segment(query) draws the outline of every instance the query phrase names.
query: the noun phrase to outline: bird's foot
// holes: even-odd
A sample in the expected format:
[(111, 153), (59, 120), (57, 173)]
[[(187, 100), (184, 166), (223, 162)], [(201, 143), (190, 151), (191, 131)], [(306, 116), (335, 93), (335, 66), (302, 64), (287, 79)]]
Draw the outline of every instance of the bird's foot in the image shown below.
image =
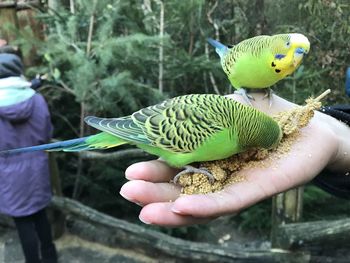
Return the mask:
[(251, 102), (251, 100), (255, 100), (253, 96), (249, 95), (245, 89), (241, 88), (239, 89), (234, 91), (234, 94), (237, 94), (242, 96), (244, 100), (249, 106), (253, 106)]
[(271, 108), (273, 101), (273, 96), (271, 96), (275, 93), (274, 92), (272, 89), (268, 88), (267, 90), (266, 88), (266, 92), (264, 96), (263, 95), (263, 99), (266, 99), (267, 98), (269, 102), (269, 107)]
[(208, 169), (204, 168), (196, 168), (192, 166), (188, 165), (187, 165), (183, 167), (185, 168), (185, 169), (177, 174), (174, 178), (173, 180), (175, 184), (178, 184), (179, 182), (180, 177), (185, 174), (192, 173), (196, 173), (206, 175), (208, 179), (211, 184), (213, 184), (215, 180), (214, 176), (210, 173)]

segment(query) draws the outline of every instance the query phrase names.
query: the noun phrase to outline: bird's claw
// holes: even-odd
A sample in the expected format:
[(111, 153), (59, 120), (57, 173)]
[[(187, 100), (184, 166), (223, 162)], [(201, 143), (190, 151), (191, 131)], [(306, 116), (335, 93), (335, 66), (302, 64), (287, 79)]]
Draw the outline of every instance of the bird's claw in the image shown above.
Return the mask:
[(253, 106), (251, 102), (255, 100), (254, 97), (249, 94), (248, 94), (246, 90), (242, 88), (239, 89), (234, 91), (234, 94), (237, 94), (242, 96), (244, 100), (249, 106)]
[(182, 175), (190, 173), (197, 173), (205, 175), (208, 179), (211, 184), (213, 184), (215, 180), (214, 176), (210, 173), (208, 169), (204, 168), (196, 168), (192, 166), (188, 165), (186, 165), (184, 170), (180, 172), (174, 177), (173, 181), (175, 184), (179, 184), (179, 180)]
[(271, 108), (273, 101), (273, 96), (272, 96), (274, 92), (273, 91), (272, 89), (268, 88), (266, 91), (265, 96), (264, 94), (263, 99), (267, 99), (266, 98), (269, 100), (269, 107)]

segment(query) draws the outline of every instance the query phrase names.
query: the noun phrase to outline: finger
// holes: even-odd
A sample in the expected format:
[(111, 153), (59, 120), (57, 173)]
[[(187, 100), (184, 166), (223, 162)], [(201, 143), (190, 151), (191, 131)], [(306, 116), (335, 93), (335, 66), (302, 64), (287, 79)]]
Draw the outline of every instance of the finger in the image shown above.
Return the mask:
[(143, 180), (153, 182), (168, 182), (177, 174), (178, 170), (170, 167), (165, 162), (158, 160), (151, 161), (143, 162), (136, 163), (130, 166), (126, 169), (125, 174), (126, 178), (130, 180)]
[[(237, 213), (241, 210), (263, 199), (268, 197), (264, 191), (261, 191), (261, 187), (255, 182), (246, 181), (244, 182), (238, 183), (223, 190), (222, 191), (203, 195), (194, 195), (182, 196), (175, 201), (172, 208), (172, 212), (182, 215), (190, 215), (196, 217), (214, 217), (227, 214)], [(197, 206), (200, 202), (201, 206)]]
[(185, 215), (185, 216), (174, 213), (171, 211), (172, 203), (167, 203), (153, 203), (145, 206), (140, 212), (139, 219), (143, 222), (147, 224), (154, 224), (162, 226), (174, 227), (205, 223), (215, 218), (196, 218), (192, 216)]
[(130, 201), (138, 204), (142, 206), (150, 203), (163, 202), (171, 202), (175, 200), (180, 194), (180, 187), (173, 184), (167, 183), (155, 183), (139, 180), (134, 180), (128, 182), (121, 187), (120, 193), (124, 198)]

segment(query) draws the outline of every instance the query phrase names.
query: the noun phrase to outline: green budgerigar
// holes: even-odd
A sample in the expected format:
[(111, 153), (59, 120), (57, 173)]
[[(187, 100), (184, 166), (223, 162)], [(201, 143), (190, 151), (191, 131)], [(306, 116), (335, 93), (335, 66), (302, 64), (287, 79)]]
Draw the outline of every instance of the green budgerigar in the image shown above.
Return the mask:
[(303, 58), (310, 50), (310, 43), (307, 37), (298, 33), (291, 33), (287, 34), (279, 34), (270, 36), (266, 35), (262, 35), (247, 39), (231, 47), (229, 47), (215, 40), (209, 38), (208, 42), (217, 49), (216, 51), (220, 57), (222, 67), (234, 89), (251, 88), (268, 88), (280, 80), (293, 73), (301, 63)]
[(29, 152), (40, 150), (57, 151), (78, 151), (113, 148), (123, 144), (133, 144), (149, 153), (156, 155), (167, 162), (172, 167), (186, 167), (185, 172), (201, 172), (210, 177), (209, 173), (186, 165), (196, 162), (208, 161), (222, 159), (254, 147), (273, 148), (278, 144), (282, 136), (282, 132), (277, 122), (267, 115), (251, 107), (242, 104), (224, 96), (208, 94), (200, 95), (185, 95), (166, 100), (162, 103), (144, 108), (129, 116), (117, 118), (110, 118), (86, 117), (86, 123), (103, 132), (94, 135), (65, 141), (30, 147), (9, 150), (0, 152), (1, 155)]

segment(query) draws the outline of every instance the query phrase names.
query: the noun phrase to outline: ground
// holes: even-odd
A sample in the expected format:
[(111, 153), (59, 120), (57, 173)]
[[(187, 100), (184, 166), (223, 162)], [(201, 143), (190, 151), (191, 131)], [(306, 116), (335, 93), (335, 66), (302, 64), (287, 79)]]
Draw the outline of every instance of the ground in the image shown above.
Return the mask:
[[(72, 235), (66, 234), (55, 241), (56, 246), (58, 250), (59, 259), (59, 263), (116, 263), (114, 262), (123, 263), (152, 263), (156, 261), (145, 256), (121, 249), (114, 249), (98, 244), (86, 241)], [(0, 263), (24, 263), (24, 260), (17, 234), (15, 229), (0, 227)]]

